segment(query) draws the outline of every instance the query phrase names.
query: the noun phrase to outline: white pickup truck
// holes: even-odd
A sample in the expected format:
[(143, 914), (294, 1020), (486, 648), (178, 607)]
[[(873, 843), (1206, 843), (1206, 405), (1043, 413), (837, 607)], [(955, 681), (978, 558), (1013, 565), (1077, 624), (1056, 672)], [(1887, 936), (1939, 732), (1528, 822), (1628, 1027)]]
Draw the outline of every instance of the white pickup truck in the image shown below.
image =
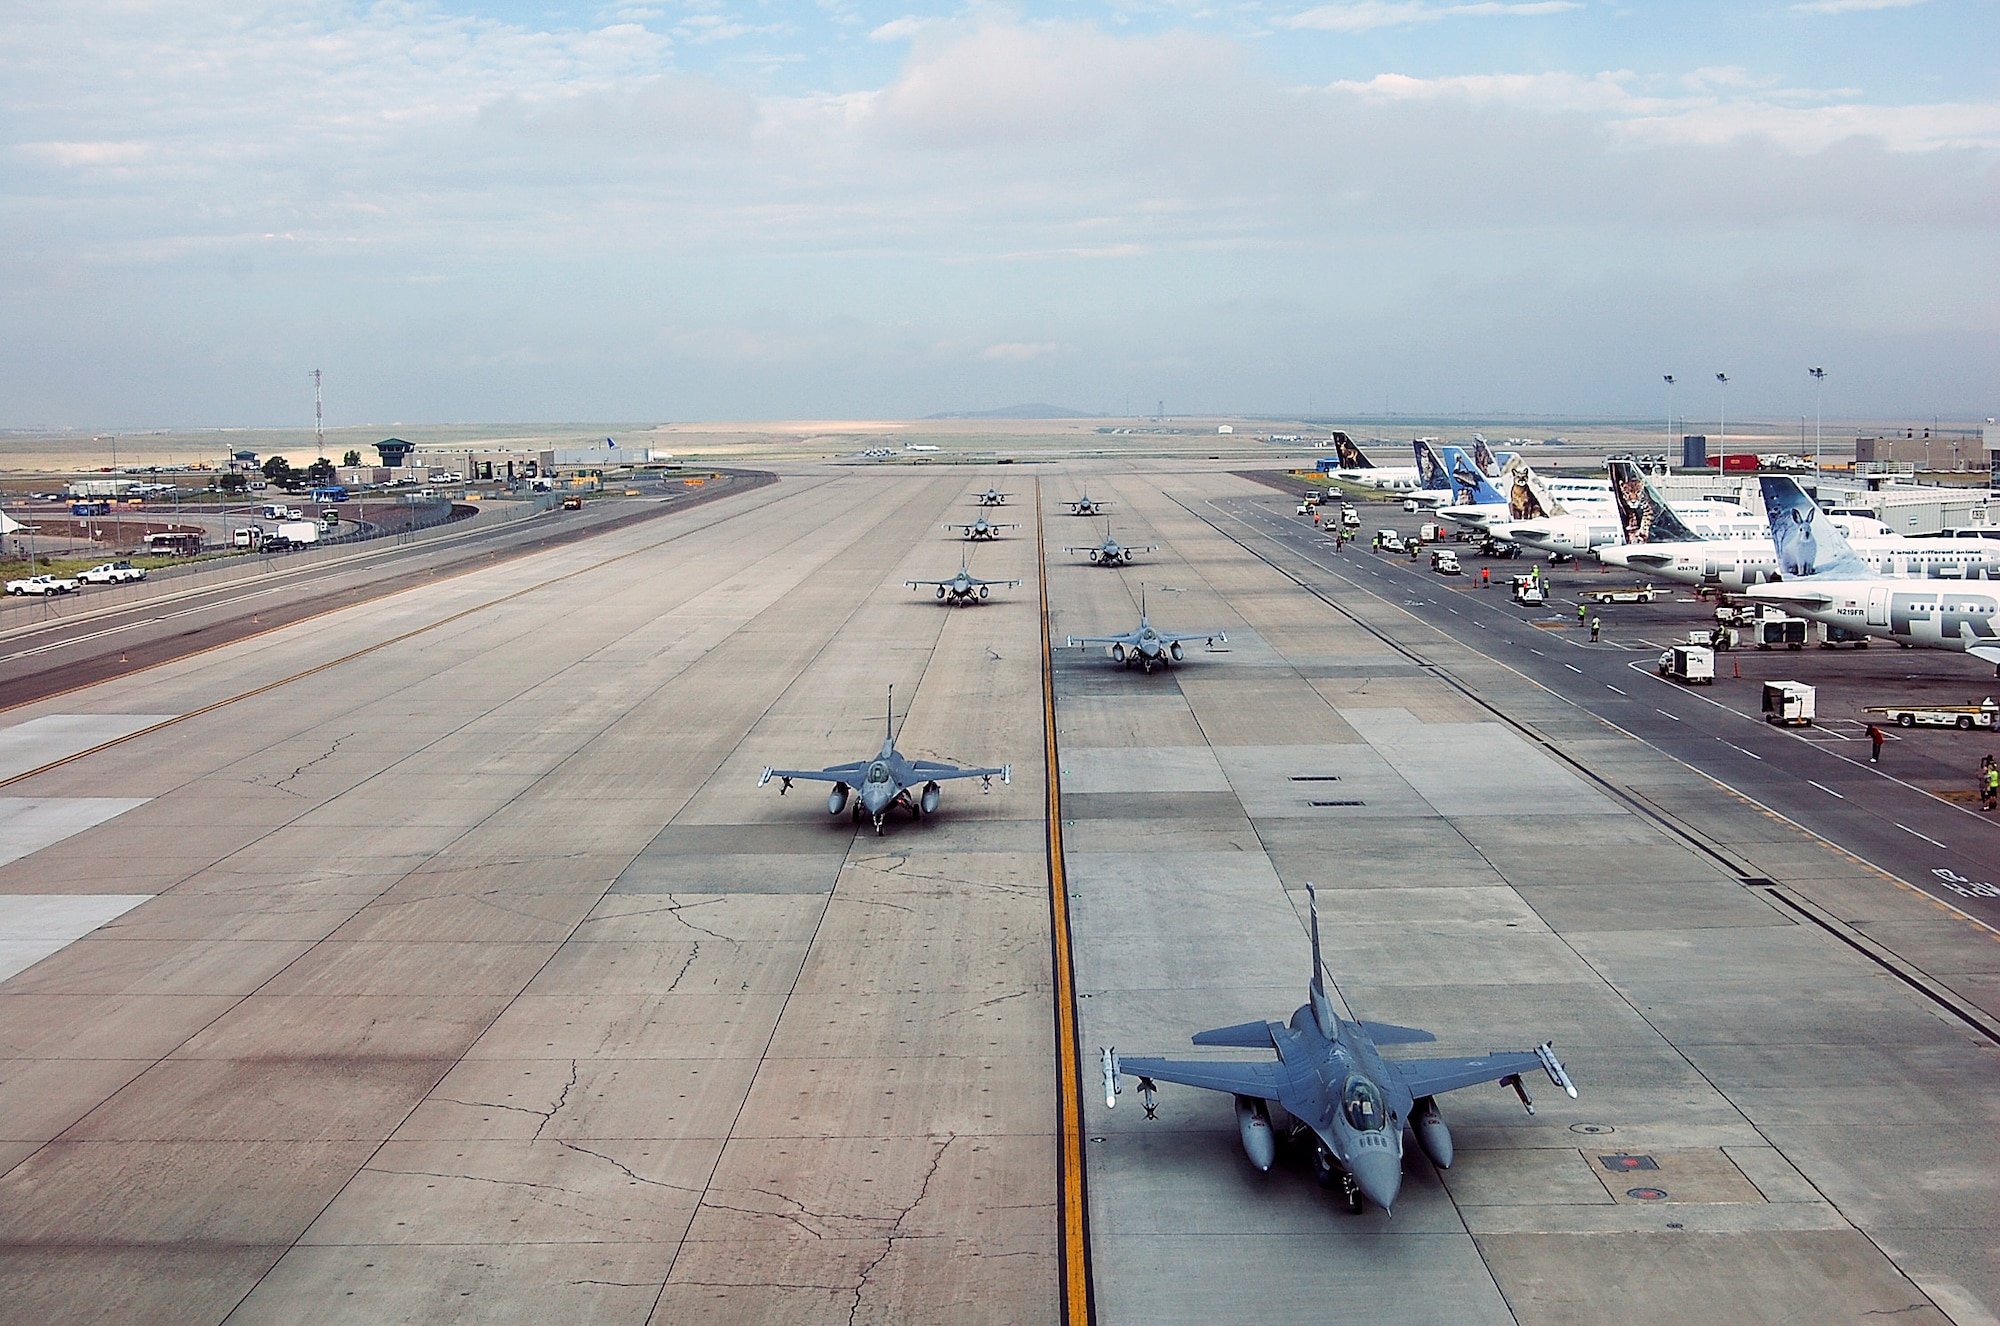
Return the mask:
[(79, 581), (73, 578), (43, 574), (9, 581), (5, 585), (6, 594), (20, 596), (47, 596), (75, 592), (79, 587)]
[(94, 566), (79, 573), (78, 579), (86, 583), (97, 584), (115, 584), (145, 580), (146, 570), (134, 566), (127, 560)]

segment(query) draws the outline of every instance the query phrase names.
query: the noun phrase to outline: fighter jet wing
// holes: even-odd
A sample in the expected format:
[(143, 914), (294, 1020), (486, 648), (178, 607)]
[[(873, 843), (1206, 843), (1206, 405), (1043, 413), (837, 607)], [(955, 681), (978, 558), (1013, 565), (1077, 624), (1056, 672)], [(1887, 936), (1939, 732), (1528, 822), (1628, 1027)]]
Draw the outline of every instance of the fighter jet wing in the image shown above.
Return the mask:
[(1275, 1062), (1177, 1061), (1160, 1058), (1134, 1058), (1118, 1056), (1117, 1069), (1124, 1074), (1268, 1100), (1278, 1100), (1280, 1096)]
[(1163, 642), (1172, 643), (1195, 640), (1203, 640), (1226, 643), (1227, 637), (1225, 632), (1218, 630), (1216, 631), (1169, 632), (1158, 632), (1159, 637)]
[(1413, 1097), (1420, 1098), (1546, 1068), (1546, 1064), (1534, 1051), (1492, 1053), (1477, 1057), (1390, 1060), (1396, 1070), (1400, 1072)]
[(1135, 644), (1137, 639), (1137, 632), (1120, 635), (1100, 637), (1081, 637), (1071, 636), (1067, 637), (1067, 647), (1083, 647), (1093, 645), (1125, 644), (1129, 646)]
[(842, 782), (858, 787), (865, 779), (868, 760), (829, 767), (818, 771), (807, 770), (764, 768), (757, 785), (763, 787), (775, 776), (788, 782), (794, 780), (808, 780)]
[(929, 781), (944, 781), (954, 779), (1000, 777), (1004, 784), (1011, 784), (1011, 765), (986, 768), (961, 768), (936, 761), (912, 760), (907, 763), (916, 778)]

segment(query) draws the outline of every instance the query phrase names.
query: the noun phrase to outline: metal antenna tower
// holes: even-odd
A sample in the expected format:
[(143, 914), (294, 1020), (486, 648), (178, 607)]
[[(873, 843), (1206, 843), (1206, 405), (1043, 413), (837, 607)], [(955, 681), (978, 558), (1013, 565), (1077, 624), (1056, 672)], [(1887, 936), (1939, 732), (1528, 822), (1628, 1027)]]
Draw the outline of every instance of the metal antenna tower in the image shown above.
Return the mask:
[(315, 458), (325, 455), (325, 449), (323, 420), (322, 379), (322, 371), (317, 368), (309, 372), (314, 381), (315, 391), (315, 417), (316, 449)]

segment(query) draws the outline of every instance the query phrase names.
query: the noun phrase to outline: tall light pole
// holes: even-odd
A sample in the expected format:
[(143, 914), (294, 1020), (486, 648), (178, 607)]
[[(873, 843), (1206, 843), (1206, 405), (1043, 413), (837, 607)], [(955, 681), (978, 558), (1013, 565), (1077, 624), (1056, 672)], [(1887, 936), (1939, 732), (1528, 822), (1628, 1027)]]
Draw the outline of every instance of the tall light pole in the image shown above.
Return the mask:
[(1719, 372), (1714, 375), (1720, 385), (1721, 403), (1719, 427), (1720, 437), (1720, 461), (1718, 465), (1718, 474), (1726, 473), (1727, 469), (1726, 396), (1726, 390), (1729, 380), (1727, 373)]
[(1815, 472), (1817, 477), (1821, 469), (1821, 394), (1826, 373), (1823, 367), (1814, 366), (1807, 370), (1815, 382)]
[(1664, 374), (1663, 379), (1667, 388), (1666, 439), (1666, 451), (1667, 463), (1671, 468), (1673, 447), (1673, 388), (1676, 382), (1675, 374)]

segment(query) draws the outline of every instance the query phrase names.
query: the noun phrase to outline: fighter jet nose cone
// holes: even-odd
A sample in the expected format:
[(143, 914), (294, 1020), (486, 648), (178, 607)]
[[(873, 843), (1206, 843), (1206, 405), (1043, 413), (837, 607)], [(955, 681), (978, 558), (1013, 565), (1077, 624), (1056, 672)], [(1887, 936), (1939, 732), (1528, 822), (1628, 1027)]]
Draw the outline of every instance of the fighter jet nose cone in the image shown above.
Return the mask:
[(1355, 1156), (1349, 1164), (1350, 1173), (1368, 1201), (1388, 1212), (1392, 1207), (1400, 1191), (1401, 1169), (1397, 1156), (1386, 1152), (1377, 1152)]

